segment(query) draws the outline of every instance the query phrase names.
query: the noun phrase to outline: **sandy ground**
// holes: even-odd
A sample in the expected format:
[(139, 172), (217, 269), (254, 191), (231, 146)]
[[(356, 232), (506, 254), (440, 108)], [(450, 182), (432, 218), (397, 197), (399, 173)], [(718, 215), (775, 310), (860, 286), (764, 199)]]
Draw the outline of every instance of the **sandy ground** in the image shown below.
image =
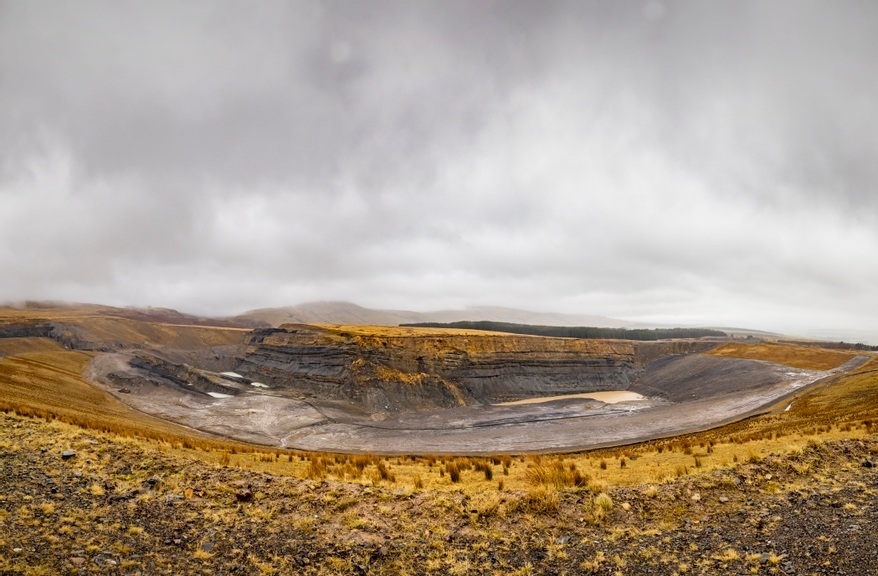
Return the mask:
[(119, 381), (111, 382), (104, 375), (124, 368), (128, 358), (122, 354), (107, 354), (97, 357), (86, 375), (133, 408), (200, 430), (252, 442), (288, 448), (340, 452), (470, 454), (571, 451), (617, 445), (701, 430), (747, 417), (815, 383), (861, 364), (864, 358), (832, 371), (806, 371), (771, 364), (776, 377), (772, 383), (736, 389), (679, 402), (627, 392), (611, 392), (608, 397), (593, 393), (541, 399), (537, 402), (474, 406), (424, 412), (369, 415), (350, 405), (292, 399), (267, 390), (239, 384), (237, 396), (218, 398), (174, 384), (140, 383), (135, 379), (125, 385), (127, 392), (121, 394)]
[(635, 392), (616, 390), (618, 391), (604, 391), (546, 397), (538, 398), (532, 398), (509, 402), (501, 403), (497, 405), (517, 405), (538, 404), (558, 400), (582, 398), (597, 400), (607, 404), (614, 404), (622, 402), (638, 401), (646, 398)]

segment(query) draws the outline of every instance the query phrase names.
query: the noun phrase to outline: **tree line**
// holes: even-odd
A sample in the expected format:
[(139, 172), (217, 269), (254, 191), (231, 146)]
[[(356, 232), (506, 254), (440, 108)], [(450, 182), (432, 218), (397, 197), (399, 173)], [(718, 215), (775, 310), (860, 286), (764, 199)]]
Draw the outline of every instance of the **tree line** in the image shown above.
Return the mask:
[(464, 329), (503, 332), (515, 334), (590, 339), (617, 339), (647, 341), (678, 338), (728, 337), (726, 333), (718, 330), (701, 328), (667, 328), (645, 329), (608, 328), (598, 327), (575, 327), (534, 325), (489, 321), (460, 321), (451, 323), (429, 322), (399, 324), (403, 327), (418, 327)]

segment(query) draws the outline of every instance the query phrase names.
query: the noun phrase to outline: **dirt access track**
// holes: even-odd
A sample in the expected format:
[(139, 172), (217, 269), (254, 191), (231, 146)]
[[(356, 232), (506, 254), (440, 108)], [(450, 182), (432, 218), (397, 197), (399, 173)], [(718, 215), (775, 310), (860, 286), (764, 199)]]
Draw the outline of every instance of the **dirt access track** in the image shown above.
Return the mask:
[[(703, 430), (772, 409), (782, 409), (806, 389), (861, 366), (870, 356), (798, 346), (692, 341), (631, 342), (564, 339), (459, 331), (401, 328), (290, 325), (254, 331), (243, 346), (203, 352), (156, 347), (147, 350), (127, 349), (98, 355), (89, 367), (87, 378), (137, 410), (213, 434), (283, 448), (354, 453), (407, 454), (476, 454), (572, 451), (625, 444)], [(587, 396), (590, 392), (627, 391), (635, 398), (612, 403)]]

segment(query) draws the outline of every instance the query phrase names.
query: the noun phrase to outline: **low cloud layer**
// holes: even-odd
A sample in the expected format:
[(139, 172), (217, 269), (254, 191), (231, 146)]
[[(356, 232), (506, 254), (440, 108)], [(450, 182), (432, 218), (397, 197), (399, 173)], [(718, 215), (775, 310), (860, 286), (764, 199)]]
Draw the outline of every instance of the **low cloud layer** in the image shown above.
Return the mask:
[(213, 315), (322, 299), (346, 299), (368, 306), (425, 310), (471, 305), (494, 305), (606, 315), (653, 322), (741, 325), (776, 330), (819, 328), (876, 329), (878, 273), (878, 67), (878, 5), (865, 2), (369, 2), (80, 2), (69, 4), (0, 1), (0, 300), (53, 299), (170, 307)]

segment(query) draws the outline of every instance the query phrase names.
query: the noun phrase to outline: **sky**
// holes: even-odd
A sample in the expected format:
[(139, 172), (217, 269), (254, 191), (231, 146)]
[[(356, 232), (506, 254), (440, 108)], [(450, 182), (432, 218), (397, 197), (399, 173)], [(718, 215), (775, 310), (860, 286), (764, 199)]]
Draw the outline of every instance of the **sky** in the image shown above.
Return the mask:
[(878, 330), (878, 3), (867, 1), (468, 1), (40, 2), (0, 0), (0, 302), (47, 299), (170, 308), (214, 316), (320, 300), (348, 300), (365, 306), (426, 311), (484, 305), (609, 316), (643, 322), (736, 326), (783, 331), (826, 329)]

